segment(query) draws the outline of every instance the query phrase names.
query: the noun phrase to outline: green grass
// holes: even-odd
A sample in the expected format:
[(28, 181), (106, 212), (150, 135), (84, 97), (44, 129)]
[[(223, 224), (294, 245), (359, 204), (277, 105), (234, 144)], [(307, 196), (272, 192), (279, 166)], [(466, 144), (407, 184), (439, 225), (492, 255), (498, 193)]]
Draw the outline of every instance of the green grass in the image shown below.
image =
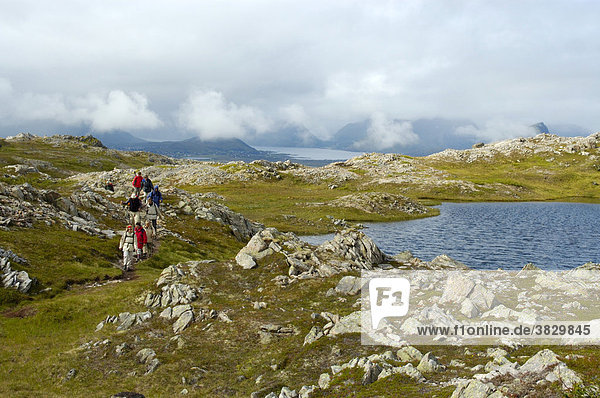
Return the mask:
[[(308, 184), (295, 177), (286, 175), (280, 180), (241, 182), (229, 182), (224, 184), (211, 186), (187, 186), (183, 188), (192, 192), (215, 192), (225, 197), (225, 204), (235, 211), (243, 214), (248, 218), (279, 229), (283, 231), (290, 231), (300, 234), (316, 234), (332, 232), (337, 228), (327, 216), (331, 216), (337, 219), (344, 219), (349, 222), (375, 222), (398, 221), (422, 217), (423, 215), (415, 216), (400, 212), (390, 212), (382, 214), (371, 213), (353, 208), (330, 206), (329, 202), (342, 196), (360, 192), (355, 182), (348, 182), (335, 189), (328, 189), (328, 183), (314, 184)], [(437, 209), (432, 209), (425, 217), (438, 214)]]

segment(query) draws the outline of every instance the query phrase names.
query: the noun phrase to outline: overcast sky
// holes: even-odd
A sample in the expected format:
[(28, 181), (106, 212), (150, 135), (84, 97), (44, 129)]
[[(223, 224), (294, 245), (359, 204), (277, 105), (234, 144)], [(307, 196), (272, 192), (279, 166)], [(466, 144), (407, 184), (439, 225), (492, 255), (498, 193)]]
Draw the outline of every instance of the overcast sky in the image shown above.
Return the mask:
[[(193, 133), (206, 137), (244, 137), (250, 131), (263, 132), (294, 124), (325, 138), (349, 122), (371, 119), (373, 130), (390, 135), (407, 127), (393, 120), (427, 117), (464, 118), (474, 120), (488, 138), (518, 135), (519, 127), (536, 122), (577, 124), (593, 131), (600, 131), (600, 1), (356, 1), (306, 0), (238, 1), (130, 0), (76, 1), (0, 0), (0, 127), (84, 126), (98, 132), (121, 129), (152, 138), (174, 138)], [(409, 130), (405, 136), (414, 140)]]

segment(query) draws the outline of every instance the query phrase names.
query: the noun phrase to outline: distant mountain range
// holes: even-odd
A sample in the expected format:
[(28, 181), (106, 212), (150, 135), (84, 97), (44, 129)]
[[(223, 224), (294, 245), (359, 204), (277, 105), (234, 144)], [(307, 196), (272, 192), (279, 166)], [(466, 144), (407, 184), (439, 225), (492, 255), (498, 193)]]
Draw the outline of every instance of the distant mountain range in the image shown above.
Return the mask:
[[(392, 120), (394, 126), (405, 124), (409, 129), (413, 139), (404, 144), (397, 143), (389, 146), (383, 146), (374, 139), (371, 119), (347, 124), (338, 131), (329, 139), (322, 139), (301, 128), (288, 126), (276, 131), (250, 136), (246, 139), (247, 143), (239, 139), (222, 139), (206, 141), (199, 138), (190, 138), (178, 141), (150, 141), (142, 139), (124, 131), (117, 131), (96, 135), (107, 147), (124, 150), (141, 150), (181, 158), (185, 157), (220, 161), (239, 160), (249, 161), (258, 159), (275, 160), (285, 160), (286, 156), (258, 150), (250, 145), (269, 147), (296, 147), (333, 149), (360, 152), (392, 152), (415, 156), (424, 156), (450, 148), (455, 149), (468, 149), (481, 140), (472, 135), (461, 134), (459, 128), (478, 130), (474, 122), (463, 119), (430, 118), (432, 119), (402, 120)], [(591, 132), (574, 125), (561, 125), (550, 129), (541, 121), (531, 126), (539, 133), (556, 133), (560, 135), (586, 135)], [(316, 163), (304, 160), (304, 164), (319, 165), (322, 161)]]
[(149, 141), (134, 136), (128, 132), (120, 131), (109, 132), (111, 133), (97, 134), (97, 136), (106, 147), (122, 150), (145, 151), (174, 157), (185, 158), (185, 157), (216, 160), (231, 160), (235, 159), (246, 160), (252, 160), (260, 158), (264, 153), (250, 146), (238, 139), (221, 139), (208, 141), (204, 141), (196, 137), (178, 141)]

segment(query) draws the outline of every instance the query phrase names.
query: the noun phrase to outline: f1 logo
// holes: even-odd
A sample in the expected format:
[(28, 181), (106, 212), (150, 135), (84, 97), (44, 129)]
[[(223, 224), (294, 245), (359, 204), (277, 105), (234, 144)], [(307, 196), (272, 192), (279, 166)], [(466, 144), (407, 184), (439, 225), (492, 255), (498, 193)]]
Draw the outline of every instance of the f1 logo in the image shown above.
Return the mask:
[(410, 293), (410, 282), (405, 278), (374, 278), (369, 281), (369, 295), (372, 329), (378, 329), (381, 320), (385, 318), (398, 317), (404, 316), (408, 313)]

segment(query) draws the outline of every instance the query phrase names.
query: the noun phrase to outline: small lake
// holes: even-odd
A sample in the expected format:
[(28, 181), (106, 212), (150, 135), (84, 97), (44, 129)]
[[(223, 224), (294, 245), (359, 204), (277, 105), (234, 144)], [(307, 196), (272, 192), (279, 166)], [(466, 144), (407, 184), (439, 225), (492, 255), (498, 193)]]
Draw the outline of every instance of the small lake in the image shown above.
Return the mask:
[[(429, 261), (438, 255), (445, 254), (475, 269), (520, 269), (529, 261), (544, 269), (570, 269), (591, 261), (600, 263), (600, 205), (596, 204), (541, 202), (521, 203), (444, 203), (438, 207), (441, 213), (438, 217), (391, 223), (367, 223), (364, 231), (386, 253), (395, 254), (408, 249), (417, 257)], [(317, 244), (329, 239), (332, 235), (302, 237), (310, 243)]]

